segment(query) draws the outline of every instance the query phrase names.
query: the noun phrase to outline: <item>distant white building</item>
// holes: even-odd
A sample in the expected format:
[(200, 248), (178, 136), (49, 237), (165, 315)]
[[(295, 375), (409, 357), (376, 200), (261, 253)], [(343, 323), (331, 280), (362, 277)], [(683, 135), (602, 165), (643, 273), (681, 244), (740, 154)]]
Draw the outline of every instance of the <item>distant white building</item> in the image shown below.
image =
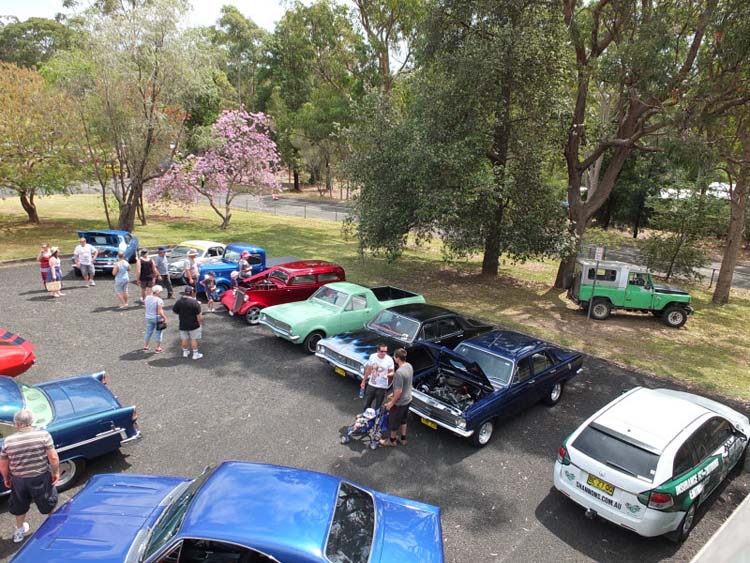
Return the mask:
[[(707, 194), (718, 199), (731, 200), (731, 185), (727, 183), (717, 182), (713, 182), (708, 186)], [(690, 197), (694, 194), (694, 191), (690, 189), (673, 189), (662, 189), (659, 196), (663, 199), (686, 199)]]

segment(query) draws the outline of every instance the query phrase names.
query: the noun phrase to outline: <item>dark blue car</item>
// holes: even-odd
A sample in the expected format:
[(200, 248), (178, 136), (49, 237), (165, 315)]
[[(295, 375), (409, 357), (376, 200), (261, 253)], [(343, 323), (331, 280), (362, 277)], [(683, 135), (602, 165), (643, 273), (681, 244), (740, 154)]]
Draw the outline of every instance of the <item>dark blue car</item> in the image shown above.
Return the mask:
[[(95, 231), (78, 231), (77, 233), (79, 238), (85, 238), (87, 243), (95, 247), (98, 253), (94, 263), (95, 271), (111, 273), (120, 251), (124, 251), (124, 258), (134, 264), (137, 258), (138, 243), (138, 239), (130, 233), (126, 231), (116, 230), (97, 230)], [(72, 263), (74, 272), (77, 277), (81, 276), (80, 270), (75, 267), (75, 262), (73, 259)]]
[[(248, 260), (252, 266), (252, 273), (257, 274), (267, 269), (266, 262), (266, 253), (264, 249), (253, 245), (242, 243), (233, 243), (226, 246), (224, 253), (220, 260), (204, 263), (199, 266), (200, 273), (199, 280), (199, 285), (204, 279), (207, 272), (214, 272), (217, 287), (216, 291), (219, 297), (227, 290), (231, 287), (231, 273), (238, 270), (241, 254), (245, 251), (249, 252), (250, 256)], [(203, 292), (203, 287), (200, 284), (198, 290)]]
[[(15, 432), (13, 417), (17, 411), (26, 408), (34, 414), (34, 425), (46, 429), (51, 435), (60, 459), (60, 474), (57, 486), (60, 491), (72, 486), (83, 471), (87, 460), (115, 451), (124, 445), (140, 438), (135, 407), (123, 407), (107, 386), (105, 373), (101, 372), (47, 382), (32, 387), (7, 376), (0, 376), (0, 445), (5, 437)], [(9, 493), (0, 482), (0, 496)]]
[(469, 438), (474, 446), (482, 447), (490, 441), (498, 420), (516, 413), (541, 401), (551, 406), (557, 403), (562, 395), (565, 383), (580, 371), (582, 364), (582, 354), (517, 332), (502, 330), (495, 330), (461, 342), (454, 350), (425, 343), (420, 347), (409, 352), (408, 359), (415, 368), (413, 398), (410, 409), (427, 426), (434, 429), (442, 427), (462, 437)]
[(94, 476), (79, 493), (55, 511), (27, 542), (13, 560), (18, 563), (73, 563), (81, 561), (159, 563), (215, 562), (294, 563), (442, 563), (443, 556), (440, 508), (377, 492), (334, 476), (293, 468), (236, 461), (224, 463), (193, 480), (176, 477), (115, 474)]

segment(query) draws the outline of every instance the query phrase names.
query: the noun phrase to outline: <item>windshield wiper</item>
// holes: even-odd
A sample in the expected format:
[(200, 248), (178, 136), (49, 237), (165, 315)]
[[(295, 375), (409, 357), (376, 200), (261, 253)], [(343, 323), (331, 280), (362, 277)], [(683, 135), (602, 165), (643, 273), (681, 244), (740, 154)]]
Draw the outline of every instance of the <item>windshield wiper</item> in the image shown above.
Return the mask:
[(637, 477), (636, 473), (614, 462), (608, 460), (604, 463), (609, 466), (619, 470), (625, 473), (634, 477)]

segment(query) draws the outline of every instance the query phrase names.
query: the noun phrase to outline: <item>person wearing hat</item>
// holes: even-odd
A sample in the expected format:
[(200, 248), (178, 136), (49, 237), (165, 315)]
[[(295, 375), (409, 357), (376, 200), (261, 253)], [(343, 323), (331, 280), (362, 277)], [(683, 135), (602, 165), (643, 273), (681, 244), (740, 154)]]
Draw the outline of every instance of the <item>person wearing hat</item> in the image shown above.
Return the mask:
[(198, 351), (199, 342), (202, 336), (202, 324), (203, 320), (201, 306), (195, 296), (195, 290), (191, 285), (187, 285), (184, 290), (182, 295), (175, 303), (173, 307), (173, 312), (179, 316), (179, 330), (182, 347), (182, 354), (184, 358), (189, 357), (192, 349), (192, 356), (193, 360), (197, 360), (203, 357), (203, 354)]
[(63, 296), (62, 291), (61, 293), (62, 284), (61, 261), (59, 257), (59, 247), (53, 246), (50, 250), (50, 255), (48, 260), (49, 266), (49, 271), (48, 282), (60, 282), (60, 289), (51, 293), (54, 298)]
[(183, 280), (185, 284), (191, 286), (195, 291), (199, 276), (199, 271), (198, 264), (196, 260), (198, 254), (197, 250), (190, 248), (187, 253), (187, 259), (183, 275)]
[(154, 259), (154, 263), (158, 274), (161, 278), (161, 284), (167, 291), (167, 298), (173, 298), (173, 288), (169, 274), (169, 265), (166, 253), (167, 248), (162, 246), (158, 248), (158, 254)]
[(239, 259), (238, 267), (240, 279), (247, 279), (253, 275), (252, 266), (249, 259), (250, 257), (250, 252), (246, 250), (241, 253), (240, 261)]
[(150, 290), (154, 285), (156, 281), (160, 278), (153, 261), (150, 257), (147, 249), (141, 249), (140, 253), (140, 257), (136, 264), (136, 275), (141, 291), (141, 295), (140, 302), (145, 302), (146, 295), (150, 294)]

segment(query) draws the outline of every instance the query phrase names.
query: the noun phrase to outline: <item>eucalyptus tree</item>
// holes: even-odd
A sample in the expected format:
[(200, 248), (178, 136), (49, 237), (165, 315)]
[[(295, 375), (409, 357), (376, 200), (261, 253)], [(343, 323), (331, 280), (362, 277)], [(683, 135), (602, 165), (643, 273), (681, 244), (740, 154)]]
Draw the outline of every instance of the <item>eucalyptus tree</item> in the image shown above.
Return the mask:
[(28, 68), (39, 67), (48, 60), (59, 50), (67, 49), (73, 46), (76, 35), (75, 30), (58, 21), (44, 18), (29, 18), (24, 21), (12, 21), (4, 26), (0, 26), (0, 60)]
[[(719, 0), (676, 0), (669, 2), (654, 0), (591, 1), (563, 0), (561, 4), (565, 26), (568, 32), (570, 53), (574, 58), (575, 81), (567, 115), (567, 137), (564, 147), (568, 179), (567, 194), (571, 232), (579, 242), (597, 211), (611, 194), (624, 163), (635, 150), (653, 150), (655, 140), (682, 112), (691, 88), (697, 84), (696, 60), (709, 28), (715, 17)], [(555, 284), (558, 288), (569, 285), (575, 261), (575, 252), (561, 261)], [(600, 83), (612, 98), (608, 114), (598, 111), (597, 96)], [(596, 178), (586, 186), (583, 179), (598, 166)]]

